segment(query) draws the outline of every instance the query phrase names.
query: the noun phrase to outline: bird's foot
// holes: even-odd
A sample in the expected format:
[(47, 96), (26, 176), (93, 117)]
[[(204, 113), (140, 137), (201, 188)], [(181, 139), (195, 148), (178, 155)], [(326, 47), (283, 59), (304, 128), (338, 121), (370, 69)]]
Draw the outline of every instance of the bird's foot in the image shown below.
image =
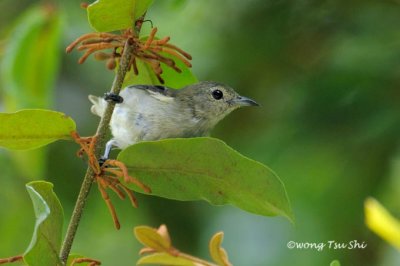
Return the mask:
[(70, 265), (70, 266), (74, 266), (81, 263), (88, 263), (88, 266), (96, 266), (101, 265), (101, 262), (98, 260), (93, 259), (89, 258), (77, 258), (73, 259)]
[(108, 101), (109, 102), (113, 102), (117, 104), (122, 103), (124, 99), (119, 95), (115, 93), (108, 92), (104, 94), (104, 100)]

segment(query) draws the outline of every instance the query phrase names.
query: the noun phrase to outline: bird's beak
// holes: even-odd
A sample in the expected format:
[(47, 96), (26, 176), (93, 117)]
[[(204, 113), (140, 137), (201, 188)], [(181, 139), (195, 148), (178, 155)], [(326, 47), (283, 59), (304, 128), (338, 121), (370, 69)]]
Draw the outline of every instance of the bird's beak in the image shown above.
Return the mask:
[(259, 106), (259, 104), (255, 101), (249, 98), (242, 96), (238, 96), (232, 100), (233, 103), (238, 105), (241, 106)]

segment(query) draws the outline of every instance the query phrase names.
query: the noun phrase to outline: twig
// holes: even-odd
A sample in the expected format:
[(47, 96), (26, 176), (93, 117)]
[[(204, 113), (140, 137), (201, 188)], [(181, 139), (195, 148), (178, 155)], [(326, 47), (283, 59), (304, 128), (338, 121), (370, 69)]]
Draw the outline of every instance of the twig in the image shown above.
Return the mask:
[(180, 252), (178, 256), (182, 258), (184, 258), (196, 263), (196, 265), (198, 264), (204, 266), (219, 266), (215, 264), (204, 260), (190, 255), (185, 253)]
[[(88, 168), (82, 184), (72, 215), (61, 250), (60, 255), (61, 260), (65, 264), (68, 258), (78, 227), (86, 201), (92, 185), (94, 181), (94, 173), (90, 166)], [(119, 67), (111, 88), (110, 93), (119, 94), (126, 74), (129, 70), (128, 67), (131, 60), (133, 49), (132, 40), (128, 39), (125, 44), (124, 51), (121, 58)], [(116, 103), (108, 102), (106, 109), (97, 129), (96, 134), (97, 138), (94, 151), (95, 157), (99, 159), (104, 150), (106, 139), (106, 135), (113, 111)]]

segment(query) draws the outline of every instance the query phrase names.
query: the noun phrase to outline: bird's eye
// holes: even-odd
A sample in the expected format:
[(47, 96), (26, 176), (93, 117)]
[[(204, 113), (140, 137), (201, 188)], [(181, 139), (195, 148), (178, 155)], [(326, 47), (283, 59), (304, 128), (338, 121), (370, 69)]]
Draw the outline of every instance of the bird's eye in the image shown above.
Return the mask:
[(214, 99), (219, 100), (223, 97), (223, 92), (220, 90), (214, 90), (213, 92), (212, 90), (212, 95)]

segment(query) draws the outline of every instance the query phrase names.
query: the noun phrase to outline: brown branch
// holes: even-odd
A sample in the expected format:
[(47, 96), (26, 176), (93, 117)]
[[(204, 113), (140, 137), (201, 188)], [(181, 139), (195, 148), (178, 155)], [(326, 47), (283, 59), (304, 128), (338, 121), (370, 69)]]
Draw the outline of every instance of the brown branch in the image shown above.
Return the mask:
[[(90, 166), (89, 166), (85, 175), (77, 201), (73, 212), (61, 250), (60, 255), (61, 260), (65, 264), (68, 258), (78, 227), (86, 201), (92, 185), (94, 181), (95, 174)], [(131, 62), (133, 50), (132, 39), (128, 39), (125, 44), (124, 50), (120, 62), (120, 67), (119, 67), (110, 91), (115, 94), (119, 94), (126, 74), (128, 71), (129, 63)], [(94, 152), (95, 157), (99, 159), (104, 150), (107, 130), (115, 105), (113, 102), (109, 102), (99, 124), (96, 134), (97, 137)]]
[(11, 263), (19, 261), (23, 261), (23, 255), (17, 255), (19, 256), (15, 256), (7, 258), (0, 259), (0, 264)]

